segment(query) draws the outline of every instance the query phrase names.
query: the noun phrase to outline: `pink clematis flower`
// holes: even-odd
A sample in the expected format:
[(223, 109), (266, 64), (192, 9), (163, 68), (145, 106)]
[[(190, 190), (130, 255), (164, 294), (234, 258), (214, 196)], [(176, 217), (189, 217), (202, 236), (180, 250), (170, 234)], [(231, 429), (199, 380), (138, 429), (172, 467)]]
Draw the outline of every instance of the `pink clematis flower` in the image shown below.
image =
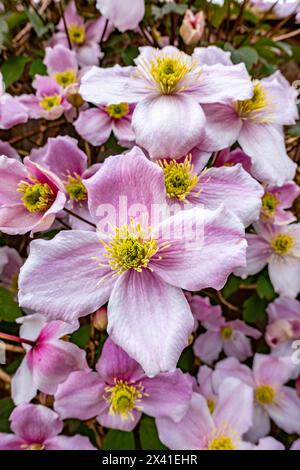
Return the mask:
[(203, 35), (205, 26), (205, 16), (203, 11), (199, 11), (196, 15), (190, 10), (186, 10), (182, 24), (180, 28), (180, 34), (183, 40), (186, 45), (194, 45), (198, 43)]
[(110, 20), (113, 25), (120, 31), (123, 32), (127, 30), (133, 30), (137, 28), (141, 20), (143, 19), (145, 11), (145, 7), (144, 0), (114, 0), (113, 2), (109, 0), (97, 0), (96, 6), (103, 16)]
[(59, 416), (52, 410), (42, 405), (24, 404), (14, 409), (10, 417), (12, 433), (0, 433), (0, 450), (97, 450), (90, 442), (88, 438), (80, 435), (70, 436), (59, 435), (63, 429), (63, 423)]
[(3, 246), (5, 247), (0, 247), (0, 285), (11, 291), (15, 294), (17, 290), (18, 278), (19, 273), (20, 269), (23, 264), (23, 261), (17, 250), (8, 246)]
[[(88, 163), (86, 154), (78, 148), (78, 144), (76, 140), (68, 136), (59, 136), (55, 138), (49, 138), (45, 146), (32, 150), (30, 156), (30, 160), (48, 169), (58, 177), (63, 185), (67, 199), (66, 208), (87, 220), (91, 222), (91, 218), (88, 207), (88, 199), (87, 190), (84, 183), (85, 179), (93, 175), (99, 168), (101, 164), (96, 164), (87, 168)], [(77, 229), (94, 230), (93, 227), (70, 215), (69, 221), (73, 229)]]
[(33, 314), (17, 319), (17, 323), (21, 323), (20, 336), (33, 344), (24, 343), (23, 345), (27, 352), (22, 362), (12, 380), (12, 397), (16, 405), (31, 401), (35, 396), (38, 390), (51, 395), (55, 393), (57, 386), (65, 380), (71, 372), (81, 369), (87, 368), (85, 356), (85, 352), (79, 348), (74, 344), (58, 339), (70, 334), (78, 328), (78, 324), (71, 325), (61, 321), (54, 321), (47, 323), (45, 317), (40, 314)]
[(270, 418), (274, 421), (276, 425), (288, 433), (300, 433), (300, 399), (297, 395), (296, 390), (290, 387), (283, 385), (290, 380), (293, 369), (293, 365), (291, 358), (283, 357), (276, 357), (268, 355), (254, 354), (253, 371), (247, 366), (239, 363), (237, 359), (233, 357), (222, 360), (216, 366), (214, 374), (214, 384), (217, 390), (221, 393), (224, 379), (231, 377), (239, 379), (253, 389), (254, 393), (255, 401), (253, 417), (253, 425), (245, 437), (252, 442), (256, 442), (259, 438), (266, 436), (270, 431)]
[(206, 132), (207, 148), (209, 149), (208, 140), (214, 149), (219, 142), (219, 149), (231, 146), (235, 141), (239, 143), (245, 153), (250, 157), (252, 162), (251, 173), (260, 181), (273, 185), (281, 186), (285, 182), (293, 179), (297, 165), (287, 156), (284, 140), (283, 125), (294, 124), (298, 118), (296, 102), (297, 91), (288, 82), (278, 70), (272, 75), (259, 81), (253, 80), (254, 89), (253, 96), (245, 100), (235, 99), (230, 102), (222, 103), (207, 104), (203, 106), (206, 118)]
[(229, 378), (222, 383), (216, 406), (212, 413), (208, 406), (207, 401), (203, 396), (198, 393), (194, 393), (190, 405), (189, 409), (184, 417), (180, 422), (176, 423), (169, 418), (160, 418), (156, 420), (160, 440), (172, 450), (230, 450), (251, 449), (252, 445), (243, 439), (243, 435), (248, 431), (252, 424), (253, 395), (251, 388), (240, 381), (233, 378)]
[(173, 372), (159, 374), (154, 378), (148, 378), (137, 362), (133, 360), (120, 348), (107, 338), (95, 371), (89, 370), (72, 373), (64, 383), (60, 385), (55, 396), (55, 410), (64, 418), (76, 418), (85, 420), (97, 416), (97, 420), (102, 426), (127, 431), (133, 430), (140, 419), (143, 412), (154, 417), (169, 417), (175, 421), (180, 421), (187, 411), (192, 394), (192, 382), (187, 374), (183, 374), (181, 370), (177, 369)]
[(284, 210), (291, 207), (296, 199), (300, 194), (300, 188), (295, 182), (291, 181), (286, 183), (280, 187), (268, 187), (265, 189), (265, 193), (262, 199), (262, 204), (261, 219), (263, 222), (276, 224), (277, 225), (284, 225), (293, 222), (297, 219), (291, 211)]
[(209, 155), (207, 159), (201, 157), (201, 152), (195, 151), (184, 158), (176, 160), (172, 159), (157, 160), (164, 174), (167, 199), (168, 204), (202, 205), (207, 208), (212, 210), (216, 209), (222, 204), (239, 217), (245, 227), (249, 225), (259, 218), (261, 206), (261, 199), (263, 195), (263, 187), (256, 181), (244, 170), (240, 164), (230, 167), (214, 168), (216, 167), (205, 168)]
[[(146, 159), (141, 150), (135, 147), (131, 152), (106, 159), (100, 171), (86, 181), (90, 213), (98, 228), (98, 232), (69, 231), (62, 232), (50, 241), (37, 240), (32, 243), (29, 257), (21, 271), (19, 285), (19, 298), (22, 305), (44, 313), (49, 317), (70, 320), (93, 312), (108, 301), (108, 332), (112, 339), (143, 367), (147, 375), (153, 376), (162, 371), (173, 370), (194, 326), (194, 320), (187, 301), (181, 289), (198, 290), (210, 286), (218, 289), (222, 288), (229, 274), (235, 267), (244, 263), (245, 247), (244, 228), (235, 216), (222, 207), (215, 211), (193, 208), (162, 219), (150, 216), (154, 209), (162, 209), (164, 216), (166, 210), (163, 175), (159, 167)], [(41, 271), (47, 273), (47, 284), (40, 275)], [(128, 209), (124, 208), (124, 198)], [(62, 281), (65, 289), (60, 289)]]
[[(64, 12), (65, 20), (67, 25), (68, 33), (71, 43), (72, 49), (76, 54), (77, 61), (80, 66), (89, 66), (97, 64), (99, 60), (103, 57), (99, 43), (100, 41), (106, 41), (113, 30), (113, 25), (109, 22), (107, 26), (105, 18), (101, 17), (95, 20), (84, 21), (83, 17), (77, 13), (75, 2), (71, 1)], [(62, 45), (69, 49), (69, 45), (63, 20), (61, 19), (57, 26), (59, 32), (55, 34), (50, 40), (49, 45), (53, 47), (58, 44)]]
[(246, 238), (248, 243), (247, 254), (247, 264), (245, 268), (240, 268), (236, 270), (236, 274), (244, 278), (248, 276), (259, 272), (268, 264), (269, 275), (274, 288), (277, 293), (283, 296), (291, 298), (295, 298), (300, 290), (300, 261), (299, 257), (300, 243), (300, 223), (283, 226), (259, 223), (254, 223), (256, 234), (252, 233), (246, 234)]
[(3, 78), (0, 71), (0, 129), (9, 129), (16, 125), (27, 122), (28, 120), (28, 115), (26, 107), (21, 104), (16, 98), (12, 97), (9, 93), (5, 93)]
[(195, 294), (194, 295), (189, 292), (186, 292), (185, 295), (191, 309), (192, 313), (194, 317), (195, 325), (194, 330), (196, 330), (201, 322), (206, 320), (209, 317), (215, 316), (217, 317), (221, 315), (221, 307), (218, 305), (212, 305), (208, 297), (203, 297), (199, 295)]
[(239, 320), (227, 321), (222, 315), (221, 309), (218, 305), (218, 312), (212, 312), (207, 315), (206, 311), (201, 324), (208, 330), (206, 333), (198, 335), (193, 347), (195, 355), (199, 357), (203, 361), (210, 365), (218, 358), (221, 351), (223, 350), (227, 356), (233, 356), (243, 361), (252, 355), (251, 343), (249, 337), (257, 339), (261, 336), (261, 332), (245, 324), (243, 321)]
[(0, 158), (0, 179), (7, 182), (0, 189), (0, 230), (9, 234), (23, 234), (30, 231), (33, 233), (40, 231), (47, 230), (51, 226), (55, 219), (56, 214), (63, 209), (66, 201), (63, 185), (55, 175), (36, 163), (30, 161), (27, 156), (24, 160), (24, 164), (14, 159), (2, 156)]
[(75, 52), (71, 50), (60, 44), (53, 47), (46, 47), (44, 61), (43, 61), (47, 68), (48, 75), (52, 78), (63, 88), (67, 88), (68, 86), (76, 84), (78, 81), (78, 65)]
[(71, 110), (72, 106), (67, 100), (64, 89), (53, 78), (45, 76), (36, 75), (32, 86), (36, 89), (36, 95), (28, 95), (24, 94), (18, 97), (19, 102), (23, 104), (26, 108), (29, 116), (32, 119), (38, 119), (43, 118), (49, 120), (54, 120), (58, 118), (63, 114)]
[(140, 54), (135, 60), (136, 66), (132, 70), (130, 77), (120, 71), (117, 74), (114, 68), (101, 69), (94, 67), (82, 77), (80, 92), (85, 100), (98, 104), (118, 104), (122, 102), (137, 103), (132, 119), (137, 144), (146, 149), (150, 156), (156, 158), (168, 158), (171, 154), (173, 158), (180, 158), (187, 153), (200, 142), (204, 134), (205, 126), (205, 116), (199, 103), (212, 103), (220, 101), (238, 99), (242, 100), (251, 98), (253, 87), (246, 70), (244, 64), (226, 66), (219, 64), (211, 66), (201, 65), (199, 61), (191, 57), (172, 46), (167, 46), (161, 50), (157, 50), (151, 47), (140, 47)]

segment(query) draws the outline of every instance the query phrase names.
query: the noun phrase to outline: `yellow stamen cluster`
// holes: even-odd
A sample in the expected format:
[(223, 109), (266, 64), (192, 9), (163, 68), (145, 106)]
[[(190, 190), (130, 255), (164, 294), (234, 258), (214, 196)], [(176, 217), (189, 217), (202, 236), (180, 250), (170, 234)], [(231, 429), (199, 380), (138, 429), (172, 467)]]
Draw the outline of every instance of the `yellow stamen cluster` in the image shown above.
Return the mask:
[(39, 101), (39, 105), (45, 110), (48, 111), (61, 104), (61, 97), (58, 95), (52, 95), (50, 96), (46, 96)]
[(119, 104), (113, 104), (107, 105), (105, 109), (108, 115), (113, 118), (119, 120), (123, 118), (124, 116), (128, 115), (130, 110), (129, 105), (128, 103), (121, 103)]
[(193, 174), (194, 168), (191, 162), (191, 155), (188, 155), (185, 159), (183, 163), (179, 163), (175, 160), (168, 161), (166, 160), (161, 160), (158, 162), (161, 168), (163, 169), (165, 178), (165, 185), (168, 198), (175, 198), (181, 201), (185, 201), (190, 192), (195, 188), (198, 182), (199, 178), (196, 174)]
[(128, 418), (133, 419), (132, 411), (135, 409), (141, 410), (138, 404), (144, 395), (147, 395), (143, 392), (144, 388), (141, 384), (135, 385), (130, 384), (126, 381), (120, 380), (115, 380), (115, 385), (106, 387), (105, 390), (106, 395), (104, 397), (107, 402), (110, 406), (109, 413), (113, 415), (119, 415), (123, 420), (127, 420)]
[(262, 386), (258, 386), (255, 390), (255, 398), (258, 403), (262, 405), (268, 405), (273, 404), (276, 396), (276, 392), (275, 392), (274, 388), (268, 385), (260, 385)]
[(104, 246), (106, 251), (104, 255), (109, 260), (108, 263), (112, 270), (117, 270), (117, 274), (121, 274), (129, 269), (133, 269), (141, 273), (143, 268), (147, 268), (151, 258), (158, 252), (159, 248), (155, 239), (150, 234), (151, 228), (144, 230), (138, 222), (136, 225), (132, 219), (130, 225), (125, 224), (119, 227), (116, 227), (114, 236), (109, 243), (101, 241)]
[(254, 84), (253, 96), (249, 99), (236, 102), (236, 108), (241, 118), (251, 119), (257, 122), (266, 122), (266, 116), (260, 116), (260, 114), (268, 105), (267, 95), (263, 85), (259, 81), (255, 81)]
[(232, 338), (233, 332), (233, 328), (226, 326), (222, 328), (221, 333), (222, 338), (224, 341), (228, 341)]
[(71, 200), (73, 200), (77, 202), (83, 201), (87, 199), (87, 191), (85, 186), (84, 185), (80, 176), (76, 175), (77, 176), (69, 176), (68, 179), (67, 184), (66, 182), (65, 187), (69, 195)]
[(262, 199), (262, 208), (264, 212), (268, 215), (272, 215), (274, 212), (280, 201), (279, 200), (277, 196), (270, 192), (266, 192)]
[(55, 198), (54, 193), (50, 187), (47, 183), (38, 183), (20, 182), (17, 191), (23, 194), (23, 196), (21, 199), (24, 205), (28, 211), (33, 213), (38, 212), (43, 212), (47, 211), (52, 204)]
[(160, 91), (164, 94), (170, 94), (177, 91), (177, 86), (179, 83), (187, 74), (195, 69), (195, 63), (190, 61), (190, 58), (184, 53), (179, 51), (175, 52), (171, 55), (167, 55), (162, 51), (156, 53), (156, 55), (154, 59), (150, 61), (150, 64), (146, 64), (145, 68), (149, 69), (150, 74), (155, 81), (159, 85)]
[(21, 449), (31, 451), (37, 451), (44, 450), (45, 448), (44, 444), (38, 443), (33, 443), (31, 444), (23, 444), (19, 447), (21, 447)]
[(73, 24), (68, 29), (69, 39), (70, 37), (71, 42), (72, 42), (78, 45), (82, 45), (84, 43), (85, 39), (85, 29), (83, 25), (79, 25)]
[(275, 252), (280, 255), (287, 255), (289, 251), (290, 251), (294, 244), (294, 240), (293, 237), (287, 234), (283, 233), (278, 233), (273, 239), (271, 245)]
[(71, 69), (66, 69), (66, 70), (62, 72), (58, 72), (54, 74), (54, 78), (59, 85), (60, 85), (64, 88), (76, 82), (76, 78), (77, 79), (75, 70)]
[(236, 448), (231, 437), (229, 437), (225, 435), (220, 435), (220, 436), (213, 438), (209, 443), (208, 450), (235, 450)]

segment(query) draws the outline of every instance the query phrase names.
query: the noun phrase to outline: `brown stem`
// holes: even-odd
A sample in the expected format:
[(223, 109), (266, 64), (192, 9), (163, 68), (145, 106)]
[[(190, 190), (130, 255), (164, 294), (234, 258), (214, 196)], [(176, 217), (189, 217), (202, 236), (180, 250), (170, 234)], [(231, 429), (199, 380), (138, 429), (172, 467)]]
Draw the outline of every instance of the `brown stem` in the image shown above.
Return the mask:
[(70, 38), (68, 29), (65, 17), (63, 7), (60, 1), (58, 3), (58, 7), (63, 21), (65, 32), (67, 37), (68, 45), (70, 49), (71, 51), (72, 49), (72, 45), (71, 40)]
[(26, 339), (13, 335), (8, 334), (3, 332), (0, 332), (0, 338), (15, 342), (20, 343), (27, 344), (33, 347), (36, 344), (35, 341), (30, 340)]
[(87, 220), (70, 210), (66, 208), (64, 208), (65, 213), (66, 212), (70, 215), (74, 217), (91, 226), (95, 228), (96, 228), (96, 225), (93, 223)]

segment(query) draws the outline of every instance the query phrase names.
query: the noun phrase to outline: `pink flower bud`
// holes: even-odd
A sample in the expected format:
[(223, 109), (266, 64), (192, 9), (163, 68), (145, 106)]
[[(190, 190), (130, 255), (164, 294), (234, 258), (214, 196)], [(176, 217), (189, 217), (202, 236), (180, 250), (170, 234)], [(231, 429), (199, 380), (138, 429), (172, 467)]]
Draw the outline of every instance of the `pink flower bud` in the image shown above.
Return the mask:
[(92, 323), (94, 327), (95, 328), (100, 331), (104, 331), (107, 327), (108, 322), (107, 315), (107, 307), (102, 307), (96, 311), (92, 316)]
[(291, 324), (286, 320), (280, 319), (276, 320), (267, 326), (266, 335), (266, 341), (270, 347), (275, 347), (279, 344), (289, 339), (293, 338), (293, 330)]
[(191, 10), (186, 10), (183, 22), (180, 28), (180, 34), (183, 40), (186, 45), (194, 45), (198, 43), (203, 35), (205, 24), (204, 11), (199, 11), (195, 16)]

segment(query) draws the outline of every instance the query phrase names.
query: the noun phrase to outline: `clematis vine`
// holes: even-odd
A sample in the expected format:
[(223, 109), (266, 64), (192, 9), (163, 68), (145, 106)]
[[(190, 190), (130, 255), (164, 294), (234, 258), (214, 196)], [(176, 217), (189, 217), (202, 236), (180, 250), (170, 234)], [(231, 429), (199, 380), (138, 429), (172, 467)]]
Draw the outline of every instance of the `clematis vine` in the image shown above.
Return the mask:
[(14, 409), (10, 417), (11, 427), (12, 433), (0, 433), (0, 450), (32, 450), (36, 451), (47, 450), (96, 450), (87, 437), (79, 435), (71, 436), (59, 435), (63, 429), (63, 422), (60, 418), (57, 413), (42, 405), (24, 404)]
[[(150, 216), (154, 206), (166, 210), (163, 175), (159, 167), (146, 159), (140, 149), (134, 148), (130, 153), (108, 158), (99, 171), (84, 183), (87, 188), (89, 209), (93, 220), (98, 226), (98, 232), (74, 231), (61, 232), (52, 241), (36, 240), (32, 242), (29, 258), (21, 270), (19, 285), (19, 298), (21, 305), (46, 314), (48, 318), (58, 318), (70, 321), (93, 312), (108, 301), (108, 332), (112, 339), (143, 367), (147, 375), (153, 376), (161, 372), (173, 370), (194, 326), (194, 321), (189, 305), (181, 289), (198, 290), (209, 286), (218, 289), (222, 288), (229, 274), (237, 266), (243, 265), (246, 247), (243, 226), (235, 216), (222, 207), (212, 212), (196, 207), (159, 220)], [(47, 273), (47, 284), (38, 274), (42, 271)], [(124, 210), (124, 197), (129, 210)], [(61, 282), (65, 285), (62, 291)]]
[(55, 398), (55, 410), (64, 418), (76, 418), (85, 420), (97, 416), (97, 420), (102, 426), (127, 431), (133, 430), (140, 419), (143, 412), (151, 416), (158, 417), (168, 416), (177, 422), (181, 420), (187, 411), (192, 394), (192, 383), (187, 374), (183, 374), (181, 370), (177, 369), (173, 372), (163, 373), (153, 378), (148, 378), (137, 362), (132, 359), (108, 338), (105, 343), (99, 360), (96, 366), (96, 372), (86, 370), (72, 373), (63, 384), (59, 385)]

